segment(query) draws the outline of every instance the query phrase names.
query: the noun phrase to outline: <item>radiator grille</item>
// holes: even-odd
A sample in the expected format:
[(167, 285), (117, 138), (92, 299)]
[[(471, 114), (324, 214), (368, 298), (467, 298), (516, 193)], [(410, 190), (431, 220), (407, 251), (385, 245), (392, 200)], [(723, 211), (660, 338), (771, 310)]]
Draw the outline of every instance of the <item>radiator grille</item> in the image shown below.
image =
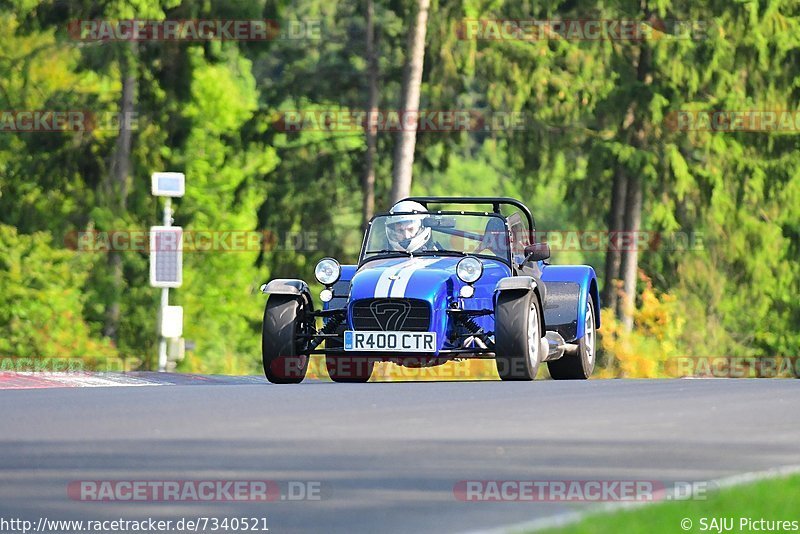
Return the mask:
[(354, 302), (352, 309), (352, 322), (355, 330), (374, 331), (429, 331), (431, 320), (431, 310), (430, 305), (427, 301), (416, 299), (382, 298), (384, 299), (364, 299)]

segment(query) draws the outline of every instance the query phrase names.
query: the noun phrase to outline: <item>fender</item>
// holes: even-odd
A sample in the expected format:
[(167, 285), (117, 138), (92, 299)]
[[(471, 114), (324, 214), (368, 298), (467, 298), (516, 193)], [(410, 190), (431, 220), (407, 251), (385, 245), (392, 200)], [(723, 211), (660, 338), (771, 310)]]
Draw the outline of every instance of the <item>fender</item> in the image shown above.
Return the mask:
[(287, 295), (298, 295), (306, 294), (310, 295), (310, 292), (308, 284), (302, 280), (296, 279), (275, 279), (261, 286), (261, 292), (264, 294)]
[(495, 301), (496, 299), (496, 294), (502, 291), (524, 290), (526, 291), (537, 290), (543, 303), (546, 299), (547, 288), (545, 284), (543, 284), (541, 279), (533, 276), (511, 276), (509, 277), (505, 277), (499, 280), (495, 289)]
[[(547, 287), (538, 277), (524, 275), (522, 276), (513, 276), (501, 278), (496, 285), (494, 293), (494, 305), (496, 308), (497, 298), (501, 292), (523, 291), (527, 293), (532, 291), (537, 293), (543, 310), (544, 310), (547, 296)], [(542, 332), (546, 331), (548, 323), (546, 316), (540, 317), (540, 327)]]
[(495, 291), (497, 292), (511, 290), (524, 290), (528, 291), (536, 288), (537, 286), (536, 280), (531, 276), (511, 276), (509, 277), (505, 277), (499, 280), (496, 286)]
[(584, 337), (586, 308), (589, 295), (591, 295), (594, 303), (595, 321), (595, 327), (600, 328), (600, 304), (596, 274), (591, 266), (583, 265), (573, 266), (551, 265), (545, 265), (542, 271), (542, 280), (548, 291), (548, 297), (545, 304), (545, 318), (549, 330), (554, 330), (560, 333), (567, 343)]
[(312, 298), (310, 290), (306, 282), (298, 279), (275, 279), (261, 286), (261, 291), (263, 294), (274, 295), (295, 296), (304, 301), (306, 306), (313, 311), (314, 307), (314, 302)]

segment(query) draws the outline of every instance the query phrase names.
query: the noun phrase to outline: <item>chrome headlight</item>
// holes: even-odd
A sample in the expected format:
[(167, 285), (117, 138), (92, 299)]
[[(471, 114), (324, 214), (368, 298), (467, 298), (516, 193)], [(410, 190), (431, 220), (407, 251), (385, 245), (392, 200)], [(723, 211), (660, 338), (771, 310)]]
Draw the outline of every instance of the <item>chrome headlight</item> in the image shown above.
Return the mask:
[(458, 262), (456, 270), (456, 273), (459, 279), (465, 283), (470, 284), (475, 282), (483, 275), (483, 265), (481, 261), (473, 257), (465, 257)]
[(324, 258), (315, 266), (315, 278), (322, 284), (326, 286), (332, 285), (339, 280), (341, 273), (341, 266), (334, 258)]

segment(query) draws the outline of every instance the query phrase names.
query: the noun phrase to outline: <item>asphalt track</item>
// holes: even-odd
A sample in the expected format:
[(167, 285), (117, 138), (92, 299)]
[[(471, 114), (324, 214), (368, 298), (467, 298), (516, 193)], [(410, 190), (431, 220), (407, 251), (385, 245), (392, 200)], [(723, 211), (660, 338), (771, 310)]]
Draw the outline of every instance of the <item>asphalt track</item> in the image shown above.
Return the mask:
[[(336, 384), (312, 381), (295, 386), (275, 386), (257, 378), (176, 379), (174, 385), (151, 387), (88, 387), (0, 390), (0, 518), (101, 519), (266, 517), (270, 532), (462, 532), (542, 518), (593, 505), (557, 502), (462, 502), (455, 497), (454, 488), (462, 480), (605, 480), (700, 481), (800, 462), (800, 380), (596, 380), (577, 382), (502, 383), (498, 382)], [(83, 480), (272, 480), (284, 487), (291, 481), (319, 482), (320, 500), (254, 502), (84, 502), (68, 496), (68, 483)]]

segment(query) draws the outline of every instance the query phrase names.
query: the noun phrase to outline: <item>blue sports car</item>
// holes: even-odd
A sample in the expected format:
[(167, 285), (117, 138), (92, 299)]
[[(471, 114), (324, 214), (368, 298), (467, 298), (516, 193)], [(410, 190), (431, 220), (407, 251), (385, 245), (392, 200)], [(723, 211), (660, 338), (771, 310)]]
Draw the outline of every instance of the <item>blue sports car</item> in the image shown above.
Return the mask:
[(275, 279), (262, 286), (262, 292), (269, 295), (263, 321), (262, 350), (265, 375), (273, 383), (299, 383), (306, 375), (310, 353), (324, 353), (329, 376), (336, 382), (367, 382), (377, 360), (412, 367), (432, 366), (463, 358), (494, 358), (501, 380), (534, 380), (541, 362), (546, 362), (553, 379), (588, 379), (594, 368), (599, 312), (598, 286), (594, 269), (584, 265), (565, 266), (549, 265), (549, 245), (535, 242), (534, 221), (529, 209), (517, 199), (496, 197), (412, 197), (399, 202), (387, 213), (373, 217), (366, 231), (357, 265), (341, 265), (333, 258), (324, 258), (315, 267), (315, 277), (324, 287), (319, 296), (324, 308), (316, 311), (308, 284), (298, 279)]

